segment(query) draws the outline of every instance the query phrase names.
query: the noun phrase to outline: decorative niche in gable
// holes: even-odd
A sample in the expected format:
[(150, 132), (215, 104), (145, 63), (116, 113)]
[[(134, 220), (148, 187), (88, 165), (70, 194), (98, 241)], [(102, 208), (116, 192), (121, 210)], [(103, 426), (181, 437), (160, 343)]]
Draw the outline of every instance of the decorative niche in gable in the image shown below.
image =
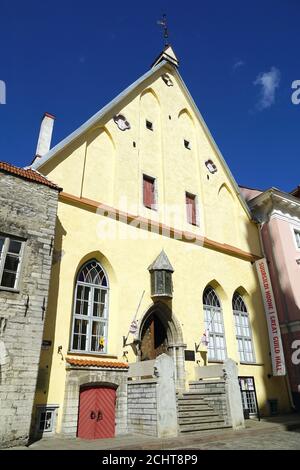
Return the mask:
[(173, 82), (169, 74), (166, 73), (162, 75), (162, 78), (166, 85), (169, 86), (173, 86)]
[(210, 159), (206, 161), (205, 160), (205, 164), (210, 173), (214, 174), (215, 173), (218, 171), (217, 167), (211, 159)]
[(120, 130), (124, 131), (131, 128), (129, 121), (128, 121), (124, 115), (120, 114), (113, 116), (114, 121)]

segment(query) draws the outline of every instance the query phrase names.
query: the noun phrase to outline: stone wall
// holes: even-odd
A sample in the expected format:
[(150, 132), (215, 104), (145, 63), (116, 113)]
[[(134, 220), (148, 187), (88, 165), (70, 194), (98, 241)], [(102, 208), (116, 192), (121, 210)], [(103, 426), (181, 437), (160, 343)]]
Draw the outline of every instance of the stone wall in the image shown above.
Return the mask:
[[(158, 437), (171, 437), (176, 436), (178, 432), (176, 395), (175, 388), (175, 368), (173, 359), (164, 353), (157, 357), (155, 361), (147, 361), (135, 364), (135, 368), (130, 368), (128, 374), (130, 379), (132, 371), (136, 374), (140, 374), (142, 369), (147, 369), (146, 362), (152, 369), (152, 378), (139, 380), (128, 380), (128, 384), (127, 388), (128, 392), (127, 398), (128, 420), (128, 431), (132, 433), (151, 435)], [(140, 365), (141, 371), (138, 370)]]
[(116, 410), (115, 414), (116, 430), (116, 435), (127, 433), (127, 369), (121, 370), (114, 370), (94, 368), (87, 367), (87, 368), (71, 366), (67, 366), (67, 371), (64, 402), (62, 424), (60, 432), (69, 437), (76, 437), (77, 433), (80, 390), (83, 385), (96, 386), (110, 386), (116, 389)]
[(10, 291), (0, 287), (0, 447), (27, 443), (29, 434), (32, 409), (37, 377), (41, 346), (45, 311), (47, 304), (54, 234), (57, 209), (58, 191), (47, 186), (26, 180), (0, 172), (0, 231), (3, 235), (22, 238), (25, 242), (21, 266), (20, 279), (18, 290)]
[(127, 394), (128, 432), (133, 433), (157, 436), (157, 379), (150, 379), (145, 380), (128, 382), (127, 389)]

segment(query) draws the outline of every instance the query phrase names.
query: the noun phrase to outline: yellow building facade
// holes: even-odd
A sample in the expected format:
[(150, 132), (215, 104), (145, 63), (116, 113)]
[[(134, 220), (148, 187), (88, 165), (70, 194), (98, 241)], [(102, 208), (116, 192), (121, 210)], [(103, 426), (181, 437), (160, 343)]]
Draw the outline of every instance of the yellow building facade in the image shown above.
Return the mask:
[[(44, 347), (41, 353), (39, 382), (36, 395), (35, 410), (55, 410), (55, 418), (51, 425), (52, 432), (78, 433), (78, 403), (81, 387), (90, 383), (113, 383), (124, 391), (117, 396), (117, 401), (125, 400), (126, 363), (153, 358), (163, 350), (175, 360), (177, 390), (187, 389), (194, 376), (194, 366), (219, 363), (227, 356), (237, 361), (240, 376), (254, 378), (259, 410), (262, 415), (270, 414), (268, 400), (278, 400), (279, 412), (289, 411), (289, 397), (284, 377), (272, 377), (266, 320), (254, 262), (263, 257), (257, 228), (240, 193), (237, 185), (178, 72), (177, 61), (172, 49), (167, 48), (148, 72), (72, 134), (42, 157), (35, 160), (33, 167), (63, 188), (59, 201), (53, 266), (44, 334)], [(168, 271), (172, 289), (171, 295), (154, 296), (149, 267), (163, 251), (162, 262), (169, 262), (174, 272)], [(128, 335), (127, 344), (135, 340), (134, 348), (123, 343), (133, 319), (137, 320), (134, 333)], [(126, 432), (125, 417), (118, 417), (117, 432)], [(203, 341), (204, 333), (208, 338), (208, 344)]]

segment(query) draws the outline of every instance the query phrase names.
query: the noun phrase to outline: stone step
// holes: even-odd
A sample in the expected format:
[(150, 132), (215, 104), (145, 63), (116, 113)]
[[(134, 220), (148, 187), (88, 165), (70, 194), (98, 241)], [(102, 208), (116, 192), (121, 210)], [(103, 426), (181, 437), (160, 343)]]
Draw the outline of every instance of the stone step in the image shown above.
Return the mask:
[(204, 393), (202, 392), (215, 393), (225, 392), (225, 387), (223, 386), (219, 387), (207, 387), (191, 389), (187, 392), (184, 392), (183, 395), (202, 394)]
[(185, 434), (201, 434), (201, 432), (206, 431), (224, 429), (229, 429), (232, 427), (231, 426), (223, 424), (217, 423), (210, 423), (212, 424), (207, 423), (205, 424), (203, 424), (195, 426), (195, 429), (184, 429), (184, 430), (180, 428), (179, 431), (180, 433)]
[(206, 404), (195, 404), (185, 403), (183, 404), (178, 404), (178, 411), (182, 412), (189, 411), (210, 411), (213, 409)]
[(189, 404), (192, 405), (202, 405), (200, 404), (207, 406), (207, 403), (201, 398), (178, 398), (177, 401), (178, 405), (182, 405), (184, 406)]
[(180, 433), (187, 433), (213, 429), (217, 429), (230, 428), (230, 426), (224, 424), (224, 420), (220, 419), (212, 421), (198, 423), (190, 424), (181, 424), (179, 427)]
[(180, 426), (183, 425), (191, 425), (199, 423), (204, 423), (211, 422), (209, 423), (216, 422), (220, 422), (218, 421), (224, 422), (224, 421), (217, 413), (213, 413), (210, 415), (205, 416), (189, 417), (179, 417), (178, 422)]
[(219, 388), (207, 389), (208, 388), (201, 390), (202, 389), (193, 391), (185, 392), (180, 396), (177, 397), (179, 398), (192, 397), (197, 396), (201, 397), (202, 396), (210, 394), (224, 394), (225, 392), (225, 388)]
[(183, 411), (179, 409), (178, 412), (178, 417), (181, 418), (190, 417), (194, 417), (213, 416), (219, 416), (219, 414), (215, 412), (215, 411), (211, 409), (207, 410), (199, 410)]
[(193, 381), (189, 381), (189, 387), (194, 387), (210, 385), (221, 385), (219, 384), (225, 385), (225, 381), (221, 379), (210, 380), (204, 379), (206, 380)]

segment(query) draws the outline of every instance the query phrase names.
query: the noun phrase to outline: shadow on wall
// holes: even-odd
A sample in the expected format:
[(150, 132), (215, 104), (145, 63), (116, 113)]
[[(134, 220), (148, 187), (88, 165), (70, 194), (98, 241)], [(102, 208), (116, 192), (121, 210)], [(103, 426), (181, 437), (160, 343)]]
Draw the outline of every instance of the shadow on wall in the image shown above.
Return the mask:
[[(255, 348), (256, 361), (259, 356), (265, 366), (264, 371), (263, 384), (268, 393), (265, 404), (258, 403), (262, 417), (267, 416), (274, 421), (278, 413), (278, 422), (280, 422), (280, 414), (287, 413), (291, 413), (293, 410), (289, 396), (288, 377), (275, 377), (272, 373), (271, 351), (269, 343), (268, 331), (262, 295), (260, 288), (258, 276), (256, 270), (255, 264), (252, 263), (255, 276), (256, 277), (255, 290), (249, 293), (253, 300), (252, 301), (253, 312), (251, 324), (253, 336), (260, 338)], [(255, 235), (253, 231), (254, 223), (245, 225), (249, 250), (254, 246), (253, 240)], [(286, 365), (289, 372), (291, 360), (291, 354), (286, 359)], [(261, 329), (262, 324), (265, 328), (263, 337)], [(258, 317), (256, 312), (261, 312), (262, 318)], [(264, 352), (263, 344), (269, 345)], [(271, 261), (267, 258), (268, 266)], [(300, 369), (299, 371), (299, 384), (300, 382)], [(255, 248), (253, 252), (255, 253)]]
[[(43, 338), (51, 342), (50, 348), (44, 350), (42, 347), (40, 358), (40, 365), (37, 382), (35, 397), (35, 403), (33, 410), (31, 423), (29, 445), (33, 442), (39, 440), (43, 437), (42, 433), (39, 433), (37, 427), (37, 409), (36, 404), (41, 405), (45, 405), (48, 401), (49, 383), (52, 366), (53, 354), (53, 348), (57, 346), (54, 344), (56, 327), (56, 321), (58, 293), (60, 278), (61, 261), (64, 255), (62, 248), (62, 242), (63, 238), (67, 233), (61, 223), (59, 217), (56, 218), (56, 231), (52, 262), (52, 269), (49, 290), (50, 295), (48, 299), (48, 303), (45, 320)], [(47, 338), (44, 337), (46, 333)]]

